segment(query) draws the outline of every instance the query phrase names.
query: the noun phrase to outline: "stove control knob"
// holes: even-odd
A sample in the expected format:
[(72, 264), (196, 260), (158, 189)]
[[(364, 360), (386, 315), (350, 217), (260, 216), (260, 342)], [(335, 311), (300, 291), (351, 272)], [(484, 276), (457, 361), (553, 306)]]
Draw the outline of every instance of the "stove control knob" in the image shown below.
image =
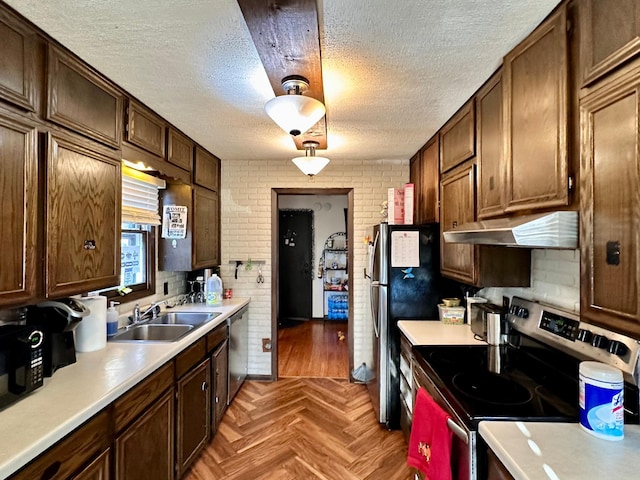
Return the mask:
[(529, 312), (527, 308), (523, 307), (519, 307), (518, 309), (517, 316), (524, 319), (528, 318), (529, 314)]
[(608, 345), (609, 345), (609, 341), (605, 336), (601, 335), (594, 335), (591, 341), (591, 345), (597, 348), (606, 349), (607, 349)]
[(592, 339), (593, 335), (591, 331), (583, 329), (580, 329), (577, 336), (577, 339), (582, 342), (590, 343)]
[(624, 343), (614, 340), (613, 340), (609, 342), (609, 344), (606, 350), (610, 353), (619, 356), (623, 356), (627, 353), (628, 349), (626, 345)]
[(517, 315), (518, 307), (516, 305), (512, 304), (509, 308), (509, 313), (513, 315)]

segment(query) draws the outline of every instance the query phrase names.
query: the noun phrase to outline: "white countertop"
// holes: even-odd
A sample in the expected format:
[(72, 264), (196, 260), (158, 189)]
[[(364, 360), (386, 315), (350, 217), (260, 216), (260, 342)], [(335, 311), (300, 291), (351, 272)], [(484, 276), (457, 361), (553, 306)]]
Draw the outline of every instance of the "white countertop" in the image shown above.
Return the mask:
[(249, 298), (234, 298), (216, 306), (207, 306), (203, 304), (192, 304), (173, 308), (168, 311), (212, 312), (218, 311), (223, 313), (209, 323), (200, 327), (177, 342), (139, 344), (135, 342), (107, 342), (106, 348), (93, 352), (77, 354), (77, 362), (55, 372), (52, 377), (46, 378), (43, 386), (17, 402), (0, 411), (0, 478), (5, 478), (17, 470), (75, 429), (190, 345), (249, 303)]
[(484, 440), (502, 462), (516, 480), (546, 480), (625, 479), (640, 478), (640, 425), (624, 425), (624, 439), (620, 441), (609, 441), (598, 438), (584, 431), (579, 423), (506, 422), (496, 421), (484, 421), (479, 423), (479, 431)]
[(412, 345), (462, 345), (485, 344), (484, 341), (476, 339), (470, 329), (468, 324), (455, 325), (451, 324), (445, 324), (438, 320), (399, 321), (398, 326), (400, 330), (406, 337)]

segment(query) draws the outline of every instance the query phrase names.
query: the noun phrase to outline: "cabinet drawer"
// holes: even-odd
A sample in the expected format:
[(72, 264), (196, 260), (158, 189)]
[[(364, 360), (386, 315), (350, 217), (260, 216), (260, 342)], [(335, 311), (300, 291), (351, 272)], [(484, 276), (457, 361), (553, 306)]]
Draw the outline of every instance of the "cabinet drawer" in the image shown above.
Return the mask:
[(145, 411), (149, 405), (174, 383), (174, 362), (168, 362), (155, 373), (139, 384), (119, 399), (114, 402), (113, 409), (115, 428), (116, 432), (119, 431)]
[(24, 480), (45, 479), (49, 480), (66, 479), (86, 465), (101, 452), (107, 449), (110, 443), (109, 426), (109, 416), (105, 410), (94, 417), (84, 425), (80, 427), (44, 453), (11, 478), (11, 480)]
[(127, 141), (163, 158), (165, 157), (166, 129), (164, 121), (152, 112), (133, 101), (129, 100), (127, 111), (127, 127), (126, 131), (127, 135)]
[(116, 148), (120, 147), (122, 136), (123, 97), (121, 93), (88, 68), (72, 57), (56, 47), (50, 45), (48, 51), (48, 78), (47, 119), (108, 145)]
[(180, 378), (189, 370), (198, 363), (205, 357), (207, 351), (206, 346), (206, 339), (202, 338), (197, 342), (186, 349), (176, 357), (176, 378)]
[(208, 333), (206, 338), (207, 346), (207, 352), (210, 353), (228, 337), (227, 324), (224, 322), (218, 326), (212, 331)]

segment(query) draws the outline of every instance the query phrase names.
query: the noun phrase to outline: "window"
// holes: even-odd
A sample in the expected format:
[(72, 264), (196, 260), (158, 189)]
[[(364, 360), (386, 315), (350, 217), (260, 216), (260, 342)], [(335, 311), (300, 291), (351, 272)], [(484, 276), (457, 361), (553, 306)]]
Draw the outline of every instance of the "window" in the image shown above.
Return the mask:
[(116, 297), (124, 290), (128, 291), (126, 295), (126, 302), (155, 294), (156, 257), (155, 252), (156, 239), (155, 230), (160, 223), (158, 189), (165, 187), (165, 182), (142, 172), (123, 166), (122, 187), (121, 263), (120, 284), (117, 288), (107, 293), (107, 297)]

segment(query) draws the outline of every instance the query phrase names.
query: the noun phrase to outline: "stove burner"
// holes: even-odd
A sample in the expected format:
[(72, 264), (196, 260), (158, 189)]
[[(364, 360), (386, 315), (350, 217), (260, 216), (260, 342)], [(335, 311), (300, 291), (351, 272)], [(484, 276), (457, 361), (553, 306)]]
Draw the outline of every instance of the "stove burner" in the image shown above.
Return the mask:
[(473, 371), (460, 373), (454, 376), (452, 380), (454, 387), (463, 394), (474, 399), (490, 404), (507, 406), (526, 405), (532, 398), (532, 394), (527, 388), (506, 378), (491, 373), (479, 371)]

